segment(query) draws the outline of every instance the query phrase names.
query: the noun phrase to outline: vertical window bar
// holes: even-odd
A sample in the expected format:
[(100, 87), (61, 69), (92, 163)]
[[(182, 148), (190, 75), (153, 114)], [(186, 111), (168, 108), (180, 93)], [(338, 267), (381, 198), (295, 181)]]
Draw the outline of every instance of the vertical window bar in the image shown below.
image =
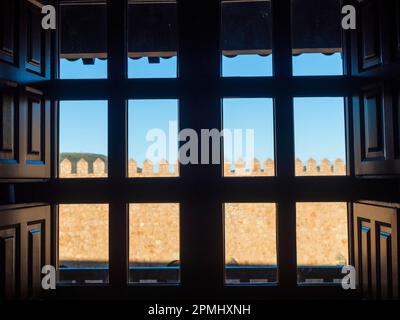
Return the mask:
[(118, 89), (120, 84), (126, 79), (127, 67), (127, 30), (126, 26), (127, 18), (127, 0), (107, 0), (107, 33), (108, 55), (108, 81), (115, 84), (111, 91), (108, 106), (108, 153), (109, 157), (108, 166), (110, 182), (115, 185), (109, 206), (109, 264), (110, 268), (109, 275), (110, 285), (115, 287), (122, 288), (127, 285), (128, 255), (128, 215), (127, 206), (120, 194), (119, 188), (123, 183), (127, 170), (127, 113), (126, 100), (123, 98)]
[[(278, 276), (279, 282), (282, 287), (291, 288), (296, 286), (296, 227), (295, 204), (289, 194), (279, 199), (277, 207), (277, 240)], [(293, 97), (284, 91), (278, 91), (275, 97), (275, 126), (276, 160), (277, 166), (276, 170), (278, 178), (294, 178), (294, 131), (293, 108)], [(289, 80), (292, 76), (291, 12), (291, 0), (272, 0), (273, 37), (273, 63), (274, 77), (275, 81)]]
[[(179, 113), (180, 129), (190, 128), (195, 130), (200, 138), (201, 129), (221, 128), (221, 106), (219, 86), (221, 60), (220, 55), (220, 0), (204, 1), (194, 1), (178, 0), (178, 32), (179, 36), (178, 73), (181, 91)], [(213, 289), (222, 287), (224, 278), (223, 232), (222, 207), (220, 196), (216, 187), (221, 178), (222, 168), (221, 164), (210, 165), (190, 164), (181, 166), (180, 171), (183, 189), (181, 194), (183, 198), (181, 208), (181, 269), (182, 284), (186, 289), (204, 288)]]

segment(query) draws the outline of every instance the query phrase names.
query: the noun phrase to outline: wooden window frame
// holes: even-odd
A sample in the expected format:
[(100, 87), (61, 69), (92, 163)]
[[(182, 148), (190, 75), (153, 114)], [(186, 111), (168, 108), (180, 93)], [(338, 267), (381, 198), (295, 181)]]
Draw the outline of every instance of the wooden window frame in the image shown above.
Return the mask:
[[(57, 228), (57, 203), (109, 203), (109, 286), (60, 287), (55, 291), (58, 296), (91, 297), (118, 295), (154, 298), (183, 297), (223, 297), (254, 298), (309, 296), (337, 297), (351, 294), (336, 286), (297, 285), (296, 244), (296, 202), (352, 202), (365, 197), (371, 198), (371, 189), (377, 190), (373, 196), (378, 199), (394, 193), (396, 182), (387, 180), (359, 180), (354, 175), (352, 112), (351, 97), (360, 87), (362, 80), (350, 76), (351, 60), (347, 48), (350, 42), (347, 33), (343, 37), (345, 76), (309, 76), (293, 77), (292, 72), (292, 55), (291, 0), (272, 0), (273, 38), (273, 77), (242, 77), (224, 78), (221, 74), (220, 25), (221, 0), (205, 1), (177, 0), (178, 20), (178, 77), (174, 79), (127, 79), (127, 0), (107, 0), (108, 78), (97, 80), (51, 80), (46, 85), (54, 100), (108, 100), (108, 177), (103, 179), (57, 179), (58, 147), (53, 154), (52, 179), (48, 182), (51, 192), (43, 197), (53, 204), (53, 227)], [(255, 98), (274, 98), (275, 150), (276, 177), (235, 177), (223, 178), (223, 165), (180, 165), (180, 176), (176, 178), (127, 178), (127, 105), (129, 99), (178, 99), (180, 128), (192, 128), (198, 132), (202, 129), (222, 128), (222, 99), (232, 97)], [(277, 250), (279, 283), (272, 285), (237, 286), (225, 285), (225, 276), (223, 204), (228, 202), (275, 202), (277, 206)], [(181, 284), (174, 286), (128, 285), (128, 203), (144, 203), (149, 202), (180, 202)], [(328, 177), (295, 177), (295, 161), (293, 97), (345, 97), (347, 164), (348, 176)], [(57, 111), (53, 115), (53, 146), (57, 146)], [(53, 263), (57, 260), (57, 244), (53, 250)], [(349, 208), (349, 222), (353, 215)], [(349, 232), (349, 248), (352, 240)], [(354, 255), (350, 252), (350, 264)]]

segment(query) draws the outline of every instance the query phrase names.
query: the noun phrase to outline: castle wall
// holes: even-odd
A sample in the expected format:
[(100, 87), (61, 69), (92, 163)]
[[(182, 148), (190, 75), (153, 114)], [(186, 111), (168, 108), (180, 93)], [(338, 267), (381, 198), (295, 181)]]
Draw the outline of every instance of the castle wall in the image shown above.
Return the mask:
[[(345, 203), (309, 203), (297, 205), (297, 249), (299, 265), (336, 265), (348, 262), (347, 221), (347, 211)], [(225, 223), (226, 263), (231, 264), (256, 265), (276, 265), (276, 210), (274, 204), (237, 204), (225, 204)], [(138, 265), (166, 264), (179, 259), (179, 204), (131, 204), (129, 218), (129, 257), (131, 264)], [(90, 204), (81, 204), (77, 205), (60, 205), (59, 234), (59, 259), (61, 264), (70, 265), (103, 265), (108, 261), (108, 205)], [(343, 161), (339, 160), (332, 164), (326, 161), (318, 165), (313, 159), (303, 164), (296, 160), (296, 174), (305, 176), (318, 174), (333, 175), (344, 175), (346, 170)], [(64, 177), (106, 177), (104, 162), (98, 158), (93, 165), (93, 173), (88, 173), (86, 160), (78, 160), (76, 173), (71, 173), (71, 163), (66, 158), (60, 165), (60, 175)], [(241, 162), (238, 167), (225, 164), (225, 175), (236, 176), (255, 174), (262, 176), (273, 175), (274, 162), (266, 159), (262, 167), (256, 160), (252, 171), (247, 171)], [(164, 170), (159, 166), (157, 172), (149, 163), (138, 171), (136, 165), (136, 176), (157, 176), (160, 172), (173, 176), (177, 171), (165, 170), (171, 166), (165, 164)]]
[[(346, 167), (344, 161), (339, 159), (333, 162), (325, 159), (318, 163), (315, 159), (310, 159), (304, 162), (296, 158), (295, 165), (295, 172), (296, 176), (337, 176), (346, 175)], [(267, 159), (262, 162), (254, 158), (252, 163), (248, 165), (243, 160), (239, 160), (232, 164), (228, 161), (224, 161), (224, 176), (275, 176), (275, 162), (271, 159)], [(128, 177), (170, 177), (179, 176), (179, 167), (177, 162), (171, 165), (165, 159), (156, 165), (146, 159), (139, 167), (135, 160), (131, 159), (128, 163)], [(70, 160), (66, 158), (60, 163), (60, 178), (86, 178), (107, 177), (107, 170), (105, 162), (99, 158), (93, 161), (93, 171), (89, 172), (89, 163), (84, 159), (80, 159), (76, 164), (76, 170), (72, 171), (72, 164)]]

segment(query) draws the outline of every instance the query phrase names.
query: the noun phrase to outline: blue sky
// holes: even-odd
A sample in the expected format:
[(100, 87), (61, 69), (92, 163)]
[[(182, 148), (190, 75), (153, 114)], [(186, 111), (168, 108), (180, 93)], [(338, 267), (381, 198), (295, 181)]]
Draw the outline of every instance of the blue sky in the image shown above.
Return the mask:
[[(305, 160), (311, 158), (318, 160), (325, 158), (332, 160), (339, 158), (345, 159), (344, 107), (342, 98), (296, 98), (294, 105), (296, 144), (296, 157)], [(60, 106), (60, 152), (85, 152), (107, 154), (107, 101), (61, 101)], [(262, 161), (274, 156), (273, 139), (273, 99), (224, 99), (223, 104), (224, 127), (231, 129), (255, 129), (255, 157)], [(144, 160), (146, 149), (152, 143), (145, 140), (148, 129), (159, 128), (167, 132), (169, 121), (177, 121), (178, 113), (178, 102), (174, 100), (137, 100), (129, 102), (128, 113), (129, 122), (128, 135), (129, 158), (134, 158), (140, 163)], [(328, 56), (320, 54), (304, 54), (293, 57), (293, 75), (342, 75), (342, 63), (340, 53)], [(262, 57), (255, 55), (245, 55), (232, 58), (223, 57), (223, 76), (272, 76), (272, 56)], [(159, 64), (149, 64), (146, 58), (134, 60), (129, 58), (128, 72), (129, 78), (176, 77), (177, 58), (161, 59)], [(80, 60), (72, 62), (62, 59), (60, 67), (61, 78), (67, 79), (92, 78), (107, 78), (107, 61), (96, 59), (95, 65), (84, 66)], [(231, 160), (240, 156), (238, 152), (234, 154), (233, 150), (225, 150), (226, 157)]]

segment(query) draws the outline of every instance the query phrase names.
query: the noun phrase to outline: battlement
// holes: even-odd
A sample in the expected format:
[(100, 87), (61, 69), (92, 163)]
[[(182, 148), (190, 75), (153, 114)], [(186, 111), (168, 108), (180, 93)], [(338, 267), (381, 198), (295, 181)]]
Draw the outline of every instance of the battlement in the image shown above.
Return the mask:
[[(103, 159), (99, 158), (90, 163), (86, 160), (82, 158), (75, 163), (66, 158), (60, 162), (60, 177), (65, 178), (90, 177), (107, 177), (107, 167), (106, 163)], [(338, 159), (333, 162), (327, 159), (322, 160), (319, 164), (316, 160), (312, 159), (305, 161), (298, 159), (295, 162), (295, 170), (296, 176), (314, 176), (318, 175), (333, 176), (340, 176), (346, 174), (346, 166), (343, 160)], [(128, 167), (129, 177), (173, 177), (179, 175), (179, 170), (178, 161), (171, 165), (165, 160), (160, 161), (157, 165), (146, 159), (139, 167), (135, 160), (131, 159), (128, 163)], [(251, 167), (247, 166), (245, 161), (239, 160), (232, 164), (228, 161), (224, 161), (224, 176), (275, 176), (275, 162), (271, 159), (267, 159), (262, 162), (255, 158)]]
[[(239, 263), (245, 265), (276, 265), (275, 233), (265, 230), (275, 230), (276, 214), (275, 207), (268, 204), (229, 204), (226, 226), (227, 246), (226, 263)], [(306, 265), (337, 265), (347, 253), (347, 222), (346, 203), (309, 203), (297, 217), (297, 233), (304, 236), (298, 245), (299, 263)], [(61, 218), (59, 223), (60, 261), (69, 261), (71, 266), (77, 266), (87, 260), (94, 265), (108, 260), (108, 207), (103, 204), (60, 205)], [(131, 246), (135, 245), (135, 257), (130, 255), (130, 260), (142, 263), (166, 263), (179, 259), (179, 210), (174, 203), (161, 204), (157, 203), (130, 205), (131, 212), (135, 212), (135, 220), (130, 220), (129, 225)], [(107, 158), (93, 157), (82, 159), (80, 155), (72, 160), (65, 158), (60, 162), (60, 177), (66, 178), (91, 177), (107, 177)], [(297, 176), (314, 176), (319, 175), (334, 176), (347, 174), (345, 164), (340, 158), (333, 162), (326, 159), (318, 163), (314, 158), (304, 162), (298, 159), (294, 163)], [(243, 159), (232, 164), (228, 162), (224, 162), (224, 174), (229, 177), (256, 176), (275, 176), (275, 162), (271, 159), (260, 161), (255, 159), (250, 167)], [(177, 162), (171, 165), (166, 161), (162, 161), (156, 165), (147, 159), (139, 165), (132, 158), (128, 163), (129, 177), (173, 177), (179, 174), (179, 167)], [(84, 227), (91, 225), (86, 221), (95, 221), (96, 228)], [(315, 233), (321, 235), (316, 243), (315, 239)], [(140, 242), (131, 242), (140, 238)], [(320, 229), (324, 230), (322, 235)]]

